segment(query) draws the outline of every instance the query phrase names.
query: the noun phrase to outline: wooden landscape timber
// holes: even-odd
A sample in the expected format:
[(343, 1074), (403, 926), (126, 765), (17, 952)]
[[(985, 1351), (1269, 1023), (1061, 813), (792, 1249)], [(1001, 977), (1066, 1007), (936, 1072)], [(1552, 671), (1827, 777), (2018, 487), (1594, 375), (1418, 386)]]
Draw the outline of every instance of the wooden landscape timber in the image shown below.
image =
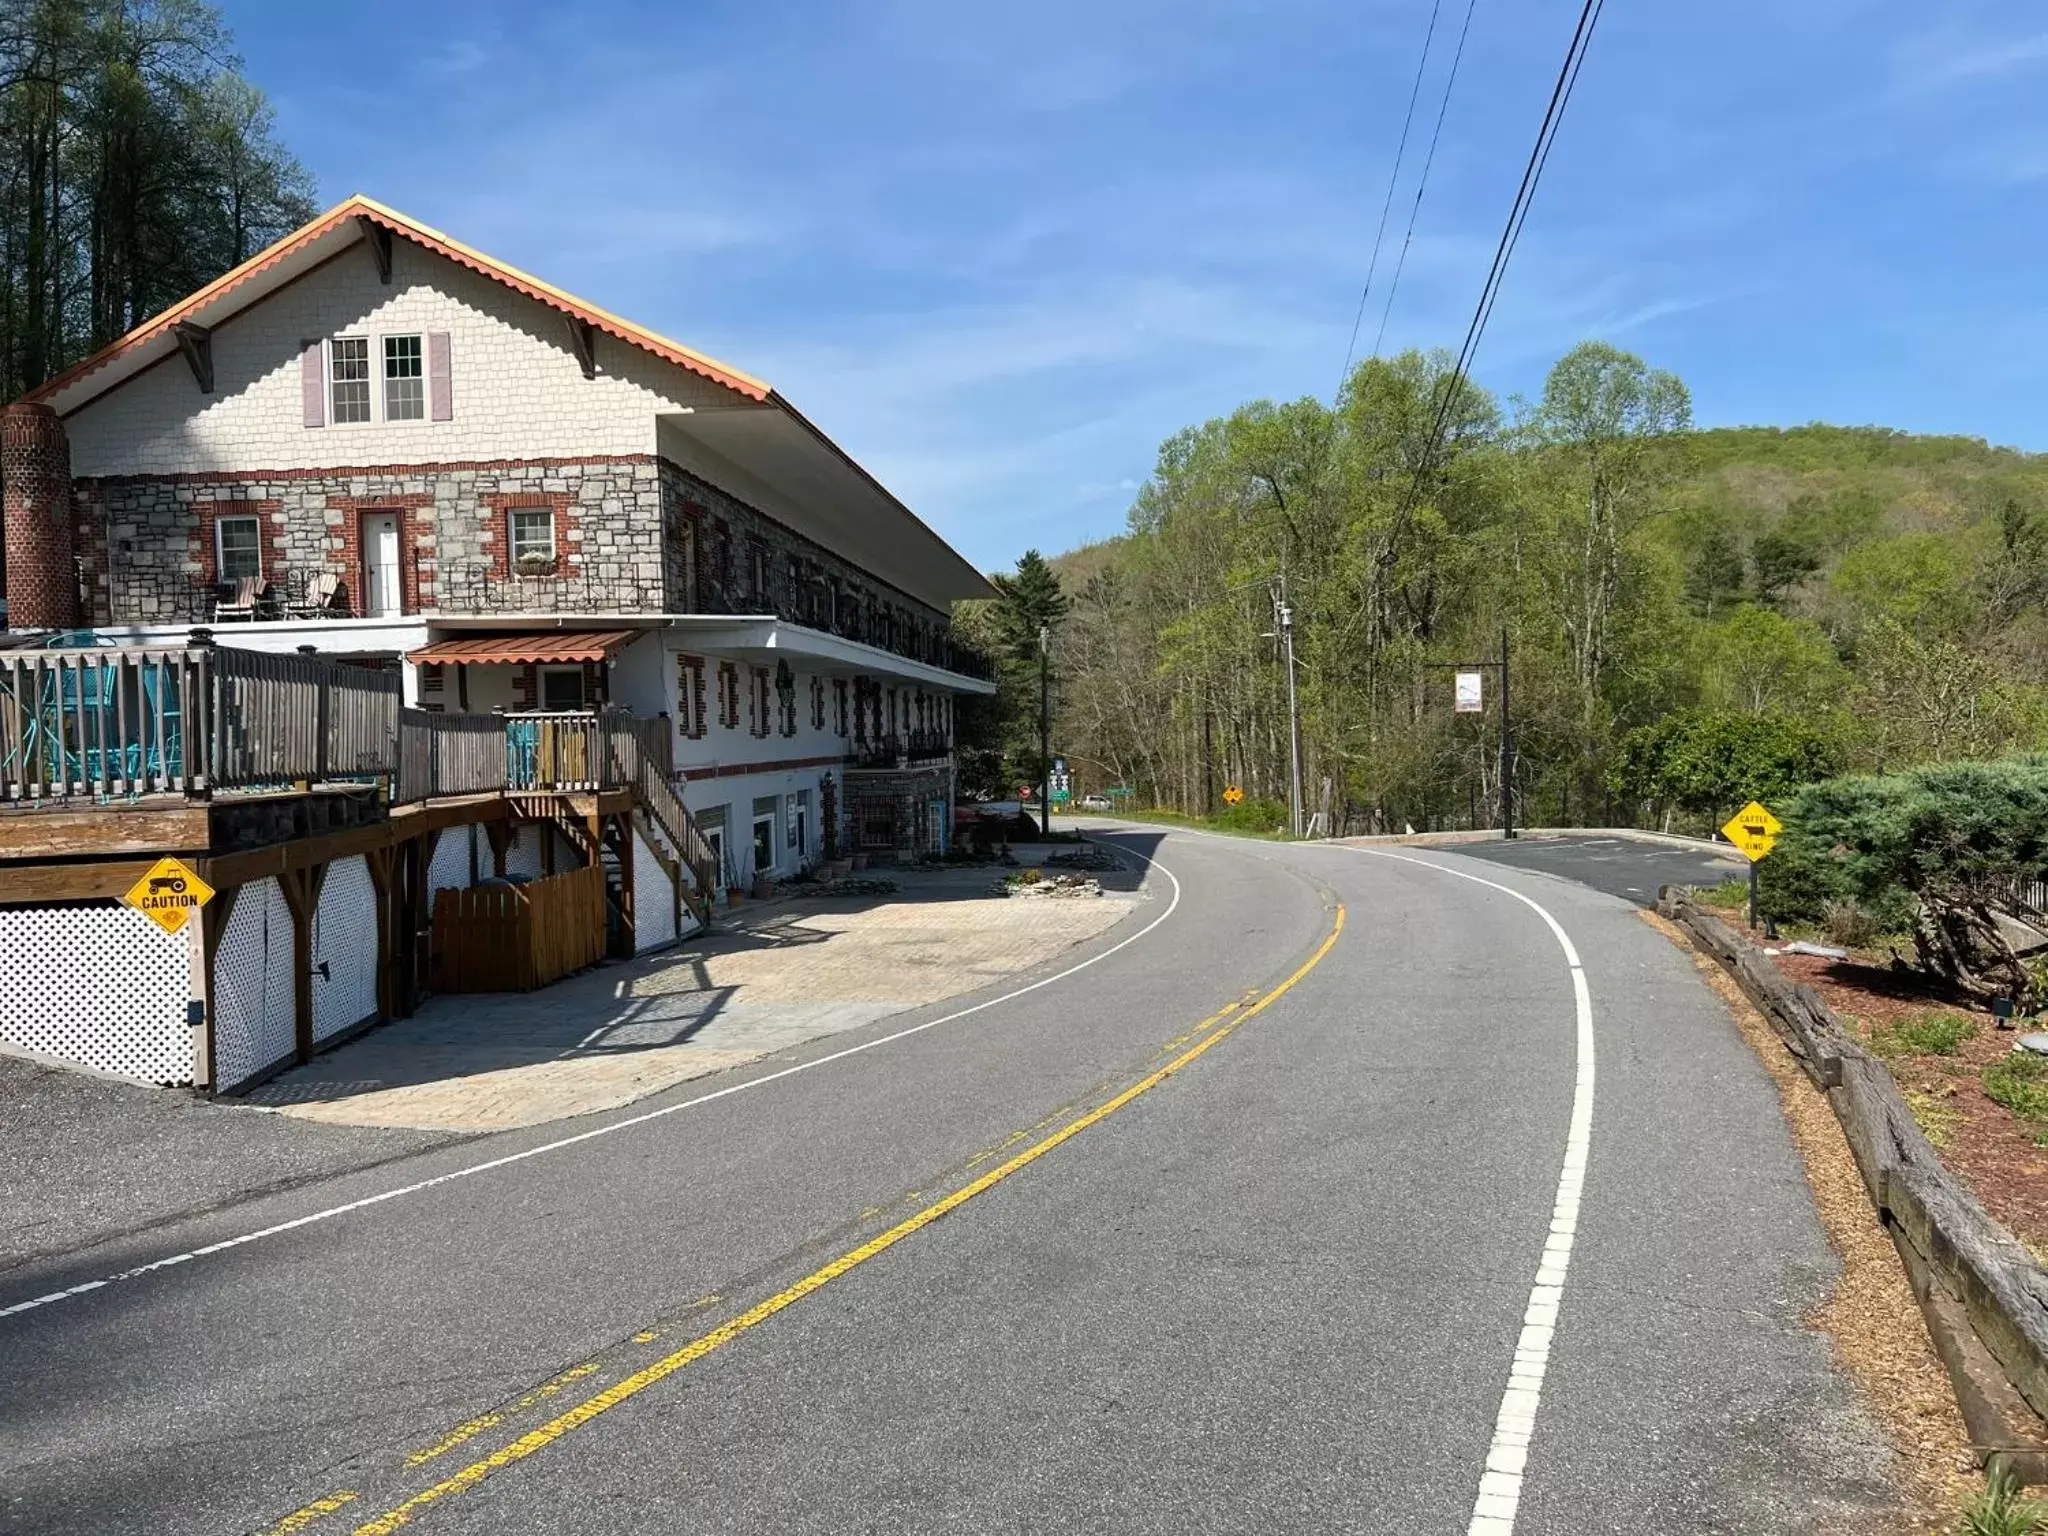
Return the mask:
[(1937, 1352), (1949, 1372), (1966, 1428), (1980, 1463), (1999, 1466), (2026, 1485), (2048, 1485), (2048, 1274), (2021, 1243), (1991, 1216), (1946, 1166), (1921, 1131), (1885, 1064), (1865, 1051), (1816, 992), (1788, 981), (1755, 944), (1677, 887), (1663, 889), (1658, 909), (1729, 970), (1832, 1106), (1880, 1219), (1900, 1255)]

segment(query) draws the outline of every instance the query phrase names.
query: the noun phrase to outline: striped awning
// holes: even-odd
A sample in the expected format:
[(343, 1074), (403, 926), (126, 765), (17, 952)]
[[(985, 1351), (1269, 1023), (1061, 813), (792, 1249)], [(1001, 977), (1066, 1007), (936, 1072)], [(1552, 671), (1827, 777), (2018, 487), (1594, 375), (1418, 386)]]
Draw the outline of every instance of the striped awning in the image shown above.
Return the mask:
[(536, 633), (473, 635), (441, 639), (408, 654), (408, 659), (417, 664), (573, 664), (606, 661), (642, 634), (640, 630), (616, 631), (551, 631)]

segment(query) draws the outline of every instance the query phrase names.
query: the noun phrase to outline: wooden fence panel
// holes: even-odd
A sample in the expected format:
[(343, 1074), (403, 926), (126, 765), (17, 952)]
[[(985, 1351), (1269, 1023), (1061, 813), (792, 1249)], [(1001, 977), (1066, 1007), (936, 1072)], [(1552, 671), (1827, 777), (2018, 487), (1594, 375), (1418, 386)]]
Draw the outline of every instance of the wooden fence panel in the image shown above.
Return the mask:
[(598, 864), (521, 885), (482, 885), (465, 890), (445, 889), (435, 895), (433, 917), (435, 985), (440, 992), (469, 993), (534, 990), (599, 961), (605, 952), (604, 869)]

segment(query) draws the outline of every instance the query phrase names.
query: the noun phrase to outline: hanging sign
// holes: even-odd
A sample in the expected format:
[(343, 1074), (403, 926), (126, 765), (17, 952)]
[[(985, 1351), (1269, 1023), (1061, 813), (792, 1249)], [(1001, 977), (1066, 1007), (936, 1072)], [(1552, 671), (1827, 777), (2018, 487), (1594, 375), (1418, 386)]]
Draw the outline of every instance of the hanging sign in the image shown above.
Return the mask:
[(1476, 671), (1456, 673), (1454, 713), (1483, 713), (1483, 674)]
[(167, 933), (175, 935), (183, 930), (190, 919), (215, 893), (199, 876), (177, 858), (168, 856), (159, 860), (122, 898), (124, 902), (142, 913)]

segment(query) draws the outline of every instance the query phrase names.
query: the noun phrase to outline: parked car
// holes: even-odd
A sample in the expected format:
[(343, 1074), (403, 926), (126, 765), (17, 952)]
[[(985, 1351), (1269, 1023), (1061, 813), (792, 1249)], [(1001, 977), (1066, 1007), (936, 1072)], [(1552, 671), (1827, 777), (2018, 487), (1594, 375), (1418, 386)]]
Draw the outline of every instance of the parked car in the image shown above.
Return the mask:
[(1107, 796), (1099, 794), (1090, 794), (1082, 796), (1078, 803), (1079, 810), (1086, 812), (1097, 812), (1106, 813), (1113, 810), (1113, 803)]

